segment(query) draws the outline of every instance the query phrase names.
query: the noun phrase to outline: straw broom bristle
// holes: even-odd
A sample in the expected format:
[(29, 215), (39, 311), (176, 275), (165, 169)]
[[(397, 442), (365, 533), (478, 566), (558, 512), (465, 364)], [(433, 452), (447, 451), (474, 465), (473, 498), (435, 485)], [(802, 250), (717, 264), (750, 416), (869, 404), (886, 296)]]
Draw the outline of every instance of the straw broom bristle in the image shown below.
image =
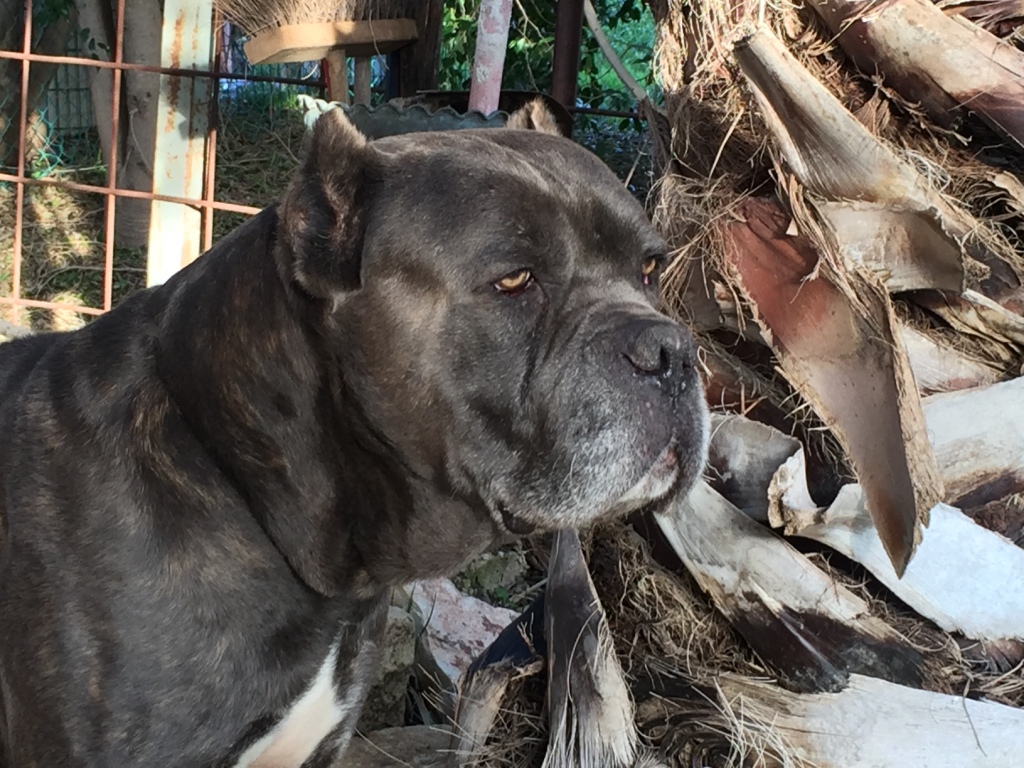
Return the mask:
[(271, 28), (290, 25), (345, 20), (364, 20), (406, 18), (411, 17), (417, 5), (416, 0), (214, 0), (214, 4), (227, 20), (239, 26), (249, 35), (254, 35)]

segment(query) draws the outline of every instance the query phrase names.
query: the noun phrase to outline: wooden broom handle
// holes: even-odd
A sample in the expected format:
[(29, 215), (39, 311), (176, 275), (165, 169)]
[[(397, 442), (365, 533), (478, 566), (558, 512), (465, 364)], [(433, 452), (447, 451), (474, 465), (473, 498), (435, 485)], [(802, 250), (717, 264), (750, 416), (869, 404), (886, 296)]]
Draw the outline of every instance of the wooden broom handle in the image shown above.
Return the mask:
[(330, 101), (349, 104), (349, 87), (346, 56), (344, 48), (334, 48), (326, 52), (324, 60), (326, 66), (328, 89), (328, 96)]

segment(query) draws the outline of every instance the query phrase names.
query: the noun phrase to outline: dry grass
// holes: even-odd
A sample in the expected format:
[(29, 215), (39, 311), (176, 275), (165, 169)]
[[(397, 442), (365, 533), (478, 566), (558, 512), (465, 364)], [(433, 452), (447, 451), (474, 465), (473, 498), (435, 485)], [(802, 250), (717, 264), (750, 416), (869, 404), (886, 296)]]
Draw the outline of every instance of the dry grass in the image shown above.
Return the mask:
[(546, 689), (546, 670), (541, 664), (525, 673), (517, 676), (510, 682), (502, 701), (502, 705), (484, 749), (479, 754), (479, 765), (488, 768), (541, 768), (548, 745), (548, 730), (544, 707), (544, 700)]
[[(101, 307), (103, 297), (105, 200), (102, 195), (72, 191), (52, 186), (29, 186), (25, 191), (22, 236), (22, 294), (25, 298), (84, 306)], [(15, 191), (9, 184), (0, 187), (0, 295), (9, 296), (12, 285)], [(145, 263), (140, 251), (115, 251), (114, 295), (116, 300), (143, 286), (145, 281)], [(66, 311), (30, 310), (18, 312), (5, 308), (7, 319), (41, 329), (71, 330), (84, 324), (87, 318), (77, 313)]]
[(595, 585), (606, 611), (622, 665), (628, 675), (637, 676), (671, 658), (676, 673), (695, 678), (703, 678), (718, 672), (762, 674), (766, 672), (721, 615), (711, 606), (692, 579), (669, 571), (654, 562), (645, 543), (629, 529), (621, 525), (609, 525), (596, 530), (588, 543), (588, 559)]
[[(672, 127), (671, 156), (658, 159), (672, 170), (658, 183), (654, 222), (676, 250), (663, 284), (668, 309), (677, 317), (687, 318), (706, 296), (705, 285), (717, 280), (716, 290), (729, 294), (729, 280), (723, 277), (724, 250), (717, 225), (736, 216), (736, 205), (748, 196), (776, 196), (784, 206), (801, 202), (802, 191), (788, 184), (787, 174), (766, 139), (768, 135), (729, 52), (732, 43), (756, 24), (769, 25), (805, 67), (899, 157), (913, 165), (939, 194), (970, 212), (980, 223), (964, 245), (991, 251), (1020, 272), (1024, 266), (1024, 196), (994, 179), (1002, 168), (1021, 168), (1021, 152), (993, 138), (985, 141), (985, 128), (977, 126), (972, 146), (935, 126), (918, 110), (852, 69), (811, 10), (794, 3), (747, 0), (728, 4), (666, 0), (661, 4), (667, 20), (659, 29), (658, 68), (665, 89), (667, 114)], [(692, 652), (681, 626), (654, 639), (648, 625), (641, 624), (643, 636), (656, 641), (637, 658), (660, 659), (661, 675), (679, 676), (705, 691), (699, 700), (677, 698), (643, 706), (658, 711), (656, 737), (676, 739), (672, 749), (689, 760), (693, 755), (714, 765), (760, 764), (772, 752), (775, 764), (791, 764), (761, 717), (752, 724), (743, 722), (713, 686), (714, 670), (756, 677), (767, 673), (744, 654), (744, 644), (711, 623), (706, 630), (722, 644)], [(868, 600), (873, 614), (888, 622), (925, 653), (925, 687), (941, 693), (981, 695), (1015, 706), (1024, 706), (1022, 667), (1008, 670), (998, 663), (1000, 649), (986, 648), (946, 634), (904, 607), (873, 580), (846, 562), (833, 567), (824, 556), (815, 555), (815, 562), (838, 581)], [(735, 363), (740, 384), (749, 386), (752, 400), (762, 399), (790, 417), (807, 450), (842, 472), (842, 452), (808, 407), (772, 367), (737, 359), (725, 335), (711, 327), (700, 342), (716, 360)], [(958, 334), (928, 313), (897, 301), (899, 316), (938, 340), (1013, 376), (1020, 374), (1020, 351)], [(733, 296), (738, 317), (730, 317), (726, 325), (741, 335), (751, 318), (739, 296)], [(661, 606), (693, 621), (693, 601), (681, 606)], [(656, 602), (659, 595), (646, 594), (642, 600)]]
[[(643, 688), (651, 681), (679, 680), (679, 687), (697, 690), (712, 685), (716, 674), (731, 673), (761, 678), (769, 674), (737, 634), (703, 596), (691, 577), (670, 572), (653, 561), (646, 545), (629, 527), (618, 524), (600, 526), (585, 541), (590, 569), (609, 622), (618, 656), (628, 677)], [(688, 759), (697, 755), (710, 766), (742, 766), (758, 753), (785, 754), (771, 744), (772, 734), (766, 730), (763, 739), (756, 738), (753, 726), (744, 731), (744, 741), (736, 740), (728, 711), (713, 697), (696, 695), (678, 699), (655, 696), (638, 706), (638, 724), (649, 745), (665, 753), (670, 765), (689, 765)], [(489, 738), (483, 764), (496, 767), (537, 768), (542, 762), (548, 741), (544, 707), (545, 671), (515, 679), (503, 698), (503, 708)]]
[[(217, 169), (215, 183), (215, 198), (220, 201), (238, 203), (262, 208), (277, 201), (283, 193), (290, 177), (298, 165), (305, 128), (299, 108), (258, 102), (252, 105), (242, 104), (222, 112), (222, 122), (217, 144)], [(217, 212), (214, 216), (214, 243), (248, 219), (246, 215)]]
[(717, 679), (704, 686), (690, 679), (674, 678), (677, 684), (692, 691), (693, 695), (686, 698), (653, 697), (640, 705), (639, 715), (653, 741), (660, 743), (665, 762), (673, 768), (691, 768), (695, 766), (708, 766), (712, 768), (815, 768), (799, 756), (778, 730), (772, 726), (775, 714), (744, 697), (732, 698), (723, 691)]
[[(659, 686), (663, 691), (680, 690), (680, 696), (655, 695), (639, 706), (638, 721), (643, 731), (681, 767), (696, 757), (711, 766), (769, 765), (802, 768), (801, 762), (771, 727), (773, 712), (757, 713), (749, 707), (738, 708), (723, 695), (715, 680), (721, 675), (737, 675), (749, 679), (766, 679), (772, 675), (704, 597), (695, 583), (685, 574), (667, 570), (653, 561), (644, 542), (625, 526), (609, 526), (597, 532), (590, 543), (589, 559), (595, 582), (610, 619), (622, 661), (634, 678), (677, 681)], [(1024, 664), (1002, 670), (992, 660), (991, 650), (944, 632), (897, 601), (862, 568), (828, 552), (812, 552), (808, 557), (831, 578), (866, 601), (871, 614), (891, 625), (926, 658), (921, 687), (938, 693), (983, 697), (1011, 706), (1024, 707)]]
[(645, 542), (627, 526), (609, 525), (596, 531), (590, 541), (588, 557), (596, 587), (606, 610), (623, 666), (641, 688), (650, 687), (658, 692), (639, 702), (637, 724), (653, 748), (672, 766), (707, 765), (725, 768), (764, 764), (798, 766), (777, 733), (763, 723), (751, 722), (717, 692), (716, 677), (726, 673), (761, 679), (771, 674), (710, 602), (687, 573), (668, 570), (654, 561)]

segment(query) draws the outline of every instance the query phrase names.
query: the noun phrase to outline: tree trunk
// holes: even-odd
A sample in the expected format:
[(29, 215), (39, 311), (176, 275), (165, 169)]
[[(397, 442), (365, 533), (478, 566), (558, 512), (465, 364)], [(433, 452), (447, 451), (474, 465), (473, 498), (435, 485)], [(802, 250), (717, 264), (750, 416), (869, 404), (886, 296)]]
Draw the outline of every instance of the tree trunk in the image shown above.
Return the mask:
[[(0, 62), (0, 128), (5, 138), (3, 146), (2, 165), (11, 165), (10, 155), (12, 147), (6, 143), (7, 137), (12, 134), (17, 142), (17, 128), (19, 119), (20, 101), (21, 65), (19, 61), (5, 59)], [(0, 0), (0, 49), (9, 50), (21, 50), (24, 13), (24, 3), (19, 0)]]
[[(156, 116), (159, 91), (159, 74), (126, 71), (122, 76), (121, 105), (118, 124), (117, 185), (122, 188), (148, 192), (152, 190), (152, 165), (156, 131)], [(134, 63), (159, 65), (162, 16), (159, 0), (134, 0), (125, 7), (123, 60)], [(88, 30), (90, 51), (100, 60), (112, 60), (114, 50), (114, 16), (108, 0), (77, 0), (82, 30)], [(115, 244), (121, 248), (141, 248), (147, 245), (151, 203), (146, 200), (118, 198), (115, 222)], [(95, 123), (105, 162), (110, 166), (112, 129), (112, 70), (96, 69), (91, 74), (90, 85)]]
[[(123, 76), (124, 85), (122, 93), (122, 125), (126, 127), (119, 141), (118, 185), (124, 188), (150, 192), (153, 188), (153, 163), (160, 82), (160, 74), (141, 72), (125, 72)], [(161, 58), (162, 13), (159, 0), (133, 0), (125, 6), (124, 59), (129, 62), (159, 66)], [(148, 242), (151, 203), (147, 200), (119, 198), (115, 225), (115, 241), (120, 247), (129, 248), (145, 247)]]
[[(112, 14), (107, 0), (76, 0), (79, 16), (79, 21), (86, 49), (84, 54), (102, 61), (110, 61), (113, 50), (114, 31)], [(104, 163), (109, 166), (110, 160), (112, 112), (112, 69), (94, 69), (89, 71), (89, 82), (94, 121), (101, 147)]]

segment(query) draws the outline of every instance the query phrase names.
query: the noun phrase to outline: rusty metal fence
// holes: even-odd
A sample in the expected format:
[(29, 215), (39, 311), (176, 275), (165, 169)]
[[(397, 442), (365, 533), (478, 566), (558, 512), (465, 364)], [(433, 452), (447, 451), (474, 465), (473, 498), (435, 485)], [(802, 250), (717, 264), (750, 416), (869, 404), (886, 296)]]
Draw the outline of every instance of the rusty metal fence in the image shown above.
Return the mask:
[[(233, 44), (228, 28), (213, 14), (199, 28), (211, 35), (212, 66), (206, 69), (180, 66), (180, 50), (187, 39), (168, 39), (166, 15), (175, 3), (165, 0), (165, 16), (160, 67), (125, 60), (125, 0), (117, 0), (114, 6), (113, 39), (108, 61), (69, 51), (56, 55), (33, 51), (33, 0), (25, 0), (20, 49), (0, 50), (0, 65), (20, 66), (20, 88), (0, 96), (21, 99), (17, 107), (17, 145), (7, 166), (0, 165), (0, 186), (8, 207), (0, 232), (0, 318), (45, 327), (49, 324), (38, 319), (39, 311), (86, 316), (100, 315), (115, 304), (115, 229), (119, 203), (131, 199), (180, 205), (199, 214), (199, 232), (194, 235), (204, 252), (214, 242), (214, 214), (254, 215), (266, 200), (220, 199), (217, 184), (217, 149), (222, 107), (237, 96), (239, 84), (263, 83), (272, 86), (291, 86), (324, 95), (324, 84), (315, 73), (255, 73), (245, 63), (239, 47)], [(184, 196), (131, 188), (119, 182), (119, 131), (124, 130), (122, 94), (125, 73), (144, 72), (168, 78), (173, 91), (189, 81), (202, 81), (212, 94), (207, 103), (203, 146), (201, 194)], [(38, 117), (38, 108), (29, 101), (31, 68), (57, 64), (66, 74), (71, 67), (110, 71), (109, 125), (95, 128), (109, 131), (109, 150), (93, 164), (91, 175), (63, 173), (59, 163), (51, 163), (42, 171), (31, 161), (33, 116)], [(92, 300), (35, 294), (25, 286), (27, 259), (46, 257), (25, 252), (26, 198), (46, 188), (91, 196), (102, 203), (94, 212), (103, 256), (90, 264), (76, 266), (102, 275), (102, 288)], [(62, 126), (59, 114), (49, 116), (57, 135), (68, 130), (67, 120)], [(60, 110), (60, 97), (41, 100), (49, 113)], [(180, 20), (173, 34), (196, 35), (198, 30), (182, 30)], [(133, 268), (134, 273), (145, 271), (138, 261)], [(82, 83), (72, 76), (64, 82)], [(302, 117), (288, 116), (299, 125)], [(96, 103), (96, 92), (91, 93), (92, 103)], [(159, 130), (175, 130), (173, 125)]]

